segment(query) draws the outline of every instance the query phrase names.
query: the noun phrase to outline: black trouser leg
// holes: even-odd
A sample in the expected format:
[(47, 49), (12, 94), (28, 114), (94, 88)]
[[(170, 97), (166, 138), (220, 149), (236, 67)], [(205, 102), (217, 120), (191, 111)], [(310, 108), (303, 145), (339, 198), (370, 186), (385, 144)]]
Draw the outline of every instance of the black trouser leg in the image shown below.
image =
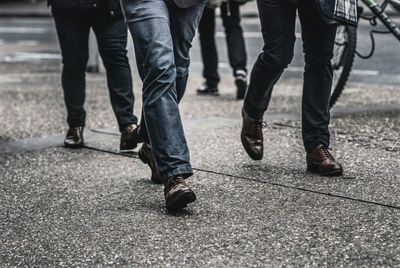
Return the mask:
[(132, 82), (131, 71), (127, 55), (126, 44), (127, 46), (127, 27), (122, 19), (118, 19), (118, 20), (96, 16), (93, 23), (93, 27), (97, 40), (100, 54), (107, 72), (107, 79), (109, 92), (112, 106), (119, 125), (120, 131), (123, 131), (125, 126), (132, 123), (137, 124), (137, 119), (133, 113), (134, 97), (132, 89)]
[(305, 0), (299, 2), (299, 15), (301, 22), (302, 29), (303, 47), (305, 55), (305, 67), (302, 106), (302, 130), (304, 146), (307, 151), (312, 150), (316, 145), (322, 144), (329, 148), (330, 133), (328, 128), (330, 120), (329, 103), (332, 84), (332, 72), (331, 59), (333, 55), (333, 49), (336, 31), (336, 25), (329, 25), (322, 22), (314, 15), (317, 11), (316, 6)]
[(287, 1), (277, 0), (257, 0), (264, 43), (263, 51), (259, 56), (252, 70), (251, 74), (249, 87), (244, 102), (244, 108), (249, 115), (256, 119), (261, 119), (269, 104), (273, 87), (280, 77), (283, 71), (291, 61), (293, 57), (293, 52), (295, 40), (295, 30), (296, 6)]
[(221, 16), (225, 30), (228, 52), (228, 56), (230, 64), (234, 72), (237, 70), (242, 70), (246, 71), (247, 60), (247, 56), (245, 46), (245, 41), (244, 41), (242, 28), (240, 22), (240, 5), (236, 2), (230, 0), (229, 5), (230, 11), (228, 16), (227, 4), (223, 3), (221, 6)]
[(69, 127), (85, 126), (85, 121), (86, 113), (84, 109), (85, 95), (85, 74), (88, 57), (88, 40), (90, 27), (89, 23), (82, 14), (75, 14), (75, 16), (70, 16), (63, 13), (63, 11), (58, 11), (53, 9), (52, 13), (55, 21), (62, 57), (62, 62), (63, 66), (62, 71), (62, 85), (64, 93), (64, 98), (67, 110), (67, 120)]
[(207, 84), (212, 87), (216, 87), (220, 80), (218, 73), (218, 57), (215, 38), (215, 9), (209, 8), (206, 7), (200, 20), (199, 27), (198, 26), (200, 40), (201, 52), (203, 63), (203, 76), (206, 80)]

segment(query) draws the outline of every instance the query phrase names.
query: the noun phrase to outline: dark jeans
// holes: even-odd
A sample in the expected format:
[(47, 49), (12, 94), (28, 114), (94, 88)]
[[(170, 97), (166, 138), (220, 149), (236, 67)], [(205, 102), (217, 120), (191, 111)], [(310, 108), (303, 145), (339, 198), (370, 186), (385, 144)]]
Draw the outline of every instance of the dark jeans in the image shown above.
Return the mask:
[(143, 82), (143, 102), (142, 119), (140, 127), (140, 133), (146, 143), (150, 145), (163, 181), (173, 176), (180, 175), (187, 177), (192, 175), (189, 152), (180, 116), (178, 104), (185, 91), (188, 77), (189, 57), (189, 51), (205, 2), (203, 1), (194, 7), (185, 9), (179, 8), (174, 4), (169, 4), (162, 0), (122, 0), (123, 7), (127, 23), (133, 38), (139, 74)]
[[(336, 30), (336, 26), (331, 24), (325, 24), (319, 16), (316, 8), (315, 1), (298, 0), (298, 11), (301, 23), (303, 44), (303, 49), (305, 56), (305, 65), (302, 104), (302, 132), (305, 149), (309, 151), (317, 145), (322, 144), (328, 147), (330, 136), (328, 126), (330, 121), (329, 102), (332, 83), (332, 70), (331, 61)], [(292, 60), (295, 38), (296, 7), (291, 1), (273, 0), (257, 0), (262, 28), (262, 32), (265, 45), (254, 66), (251, 74), (249, 88), (245, 98), (244, 108), (251, 117), (261, 119), (268, 107), (273, 87), (280, 77), (283, 71)]]
[[(231, 1), (229, 3), (230, 11), (228, 15), (227, 4), (223, 3), (221, 6), (221, 16), (226, 35), (227, 46), (229, 62), (234, 72), (237, 70), (246, 70), (247, 58), (242, 29), (240, 22), (240, 6), (237, 2)], [(215, 9), (205, 7), (202, 17), (199, 24), (199, 29), (201, 50), (204, 68), (203, 69), (203, 76), (209, 86), (216, 86), (220, 79), (218, 73), (218, 58), (215, 37)]]
[(122, 19), (114, 19), (108, 16), (105, 8), (100, 7), (78, 13), (72, 13), (59, 10), (53, 8), (52, 12), (54, 17), (62, 54), (62, 61), (63, 65), (62, 76), (62, 83), (67, 111), (67, 121), (70, 127), (84, 126), (86, 113), (84, 108), (85, 96), (85, 75), (88, 58), (88, 41), (90, 28), (92, 28), (96, 36), (100, 54), (106, 69), (109, 93), (114, 112), (121, 130), (127, 125), (133, 123), (137, 124), (137, 119), (133, 114), (134, 97), (132, 89), (132, 78), (126, 50), (127, 40), (127, 28)]

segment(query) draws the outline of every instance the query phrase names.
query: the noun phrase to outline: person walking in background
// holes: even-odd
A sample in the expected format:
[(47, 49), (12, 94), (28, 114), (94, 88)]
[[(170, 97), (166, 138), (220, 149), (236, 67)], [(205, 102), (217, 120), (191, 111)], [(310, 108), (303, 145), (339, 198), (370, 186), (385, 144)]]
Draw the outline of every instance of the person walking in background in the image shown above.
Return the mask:
[(189, 50), (196, 31), (197, 26), (204, 8), (205, 0), (121, 0), (126, 21), (133, 38), (138, 70), (143, 83), (143, 100), (142, 117), (139, 133), (144, 142), (139, 152), (139, 156), (142, 161), (150, 166), (152, 173), (151, 179), (154, 183), (163, 184), (167, 210), (177, 210), (185, 207), (196, 200), (196, 195), (189, 187), (186, 181), (193, 173), (190, 161), (189, 151), (185, 137), (178, 105), (184, 94), (186, 88), (189, 72)]
[(228, 0), (228, 2), (221, 0), (209, 0), (201, 18), (199, 25), (199, 33), (202, 59), (203, 61), (203, 76), (206, 80), (201, 87), (197, 89), (197, 93), (203, 95), (218, 95), (218, 84), (220, 80), (218, 72), (218, 57), (215, 36), (215, 12), (216, 6), (220, 6), (222, 22), (225, 30), (228, 54), (229, 62), (232, 68), (236, 86), (236, 95), (237, 99), (243, 99), (247, 88), (247, 58), (244, 38), (241, 25), (240, 6), (240, 2), (233, 0)]
[(113, 109), (117, 119), (121, 135), (120, 150), (130, 150), (137, 147), (138, 137), (137, 119), (133, 113), (134, 97), (132, 89), (132, 78), (126, 50), (127, 40), (127, 28), (124, 22), (119, 0), (48, 0), (54, 18), (62, 56), (62, 84), (67, 112), (67, 121), (69, 128), (64, 143), (67, 148), (81, 148), (84, 144), (83, 132), (86, 114), (84, 107), (85, 97), (85, 74), (88, 58), (88, 40), (91, 27), (96, 35), (99, 51), (107, 73), (108, 88)]
[[(274, 85), (279, 79), (283, 71), (292, 60), (295, 40), (296, 9), (298, 9), (302, 32), (303, 48), (305, 55), (305, 65), (302, 104), (302, 129), (303, 141), (307, 155), (306, 154), (307, 170), (323, 175), (341, 175), (343, 171), (342, 167), (333, 157), (328, 149), (330, 142), (330, 134), (328, 126), (330, 121), (329, 102), (332, 83), (332, 70), (331, 61), (336, 31), (336, 24), (326, 22), (320, 14), (316, 1), (302, 0), (295, 1), (281, 0), (257, 0), (264, 43), (263, 51), (259, 56), (252, 70), (249, 87), (244, 102), (242, 111), (243, 121), (241, 136), (242, 143), (249, 156), (256, 161), (263, 158), (263, 139), (262, 126), (263, 116), (268, 107)], [(331, 0), (323, 0), (327, 3)]]

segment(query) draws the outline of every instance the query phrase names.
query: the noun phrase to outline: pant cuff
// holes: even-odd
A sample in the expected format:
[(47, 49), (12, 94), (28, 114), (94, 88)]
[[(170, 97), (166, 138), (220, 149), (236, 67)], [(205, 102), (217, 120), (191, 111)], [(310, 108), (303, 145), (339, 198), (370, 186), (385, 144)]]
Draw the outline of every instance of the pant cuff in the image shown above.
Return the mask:
[(305, 144), (305, 149), (307, 153), (308, 151), (308, 153), (312, 151), (315, 147), (321, 144), (325, 146), (327, 148), (329, 148), (329, 141), (321, 140), (320, 141), (319, 139), (314, 142)]
[(246, 104), (246, 101), (243, 106), (244, 109), (249, 116), (254, 119), (259, 120), (263, 119), (264, 113), (264, 111), (260, 111), (257, 109), (255, 109)]
[(120, 132), (122, 132), (125, 128), (127, 125), (134, 124), (138, 125), (138, 120), (136, 116), (135, 116), (129, 120), (125, 120), (122, 122), (120, 122), (119, 127)]
[(167, 182), (169, 178), (174, 177), (179, 175), (184, 177), (185, 179), (193, 175), (193, 171), (191, 165), (189, 164), (187, 165), (176, 167), (171, 170), (166, 171), (164, 172), (160, 172), (161, 174), (161, 180), (163, 183)]

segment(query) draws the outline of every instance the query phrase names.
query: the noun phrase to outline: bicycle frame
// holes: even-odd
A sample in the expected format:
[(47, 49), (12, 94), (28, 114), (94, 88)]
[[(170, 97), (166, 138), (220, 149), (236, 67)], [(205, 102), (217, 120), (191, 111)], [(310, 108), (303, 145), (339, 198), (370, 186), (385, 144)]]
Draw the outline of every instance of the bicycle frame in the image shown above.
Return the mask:
[[(380, 19), (380, 20), (395, 37), (400, 41), (400, 29), (393, 21), (384, 11), (384, 8), (381, 7), (386, 7), (389, 1), (390, 0), (385, 0), (384, 4), (382, 6), (378, 4), (375, 0), (362, 0), (362, 2), (366, 4), (375, 16), (376, 17)], [(400, 4), (396, 1), (391, 2), (395, 5), (396, 5)]]

